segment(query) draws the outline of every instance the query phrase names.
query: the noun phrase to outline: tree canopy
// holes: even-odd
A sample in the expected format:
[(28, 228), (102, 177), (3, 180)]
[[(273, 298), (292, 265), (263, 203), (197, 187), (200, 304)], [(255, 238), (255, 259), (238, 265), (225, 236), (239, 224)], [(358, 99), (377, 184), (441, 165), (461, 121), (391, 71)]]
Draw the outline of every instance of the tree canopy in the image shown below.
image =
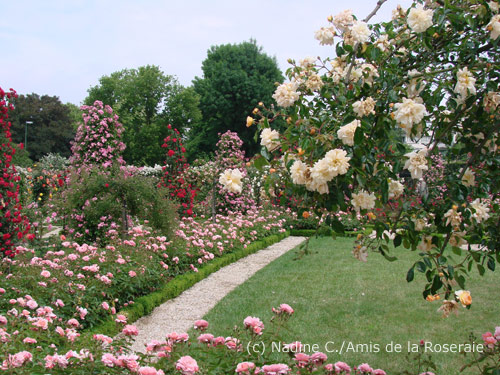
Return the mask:
[(181, 131), (200, 121), (201, 114), (198, 108), (198, 97), (194, 90), (180, 85), (175, 77), (163, 73), (158, 66), (148, 65), (134, 69), (125, 69), (100, 78), (99, 84), (89, 89), (85, 104), (90, 105), (99, 100), (113, 108), (124, 128), (123, 140), (127, 147), (124, 153), (124, 158), (129, 164), (142, 165), (150, 165), (162, 163), (164, 157), (161, 146), (167, 133), (167, 125), (171, 124)]
[(270, 104), (276, 83), (284, 80), (275, 58), (264, 53), (254, 40), (237, 44), (230, 44), (213, 46), (208, 50), (207, 57), (202, 64), (203, 78), (196, 77), (193, 82), (194, 89), (200, 96), (200, 108), (203, 118), (202, 122), (192, 127), (188, 147), (188, 152), (195, 150), (202, 153), (208, 153), (214, 151), (218, 138), (218, 134), (230, 130), (235, 131), (244, 142), (244, 150), (250, 155), (259, 149), (253, 138), (255, 130), (246, 127), (246, 118), (261, 101)]
[(20, 95), (15, 99), (14, 104), (15, 108), (9, 116), (12, 126), (12, 139), (14, 143), (25, 143), (25, 137), (27, 142), (24, 148), (28, 151), (29, 157), (33, 160), (38, 160), (43, 156), (49, 153), (57, 153), (67, 158), (71, 154), (70, 145), (70, 141), (74, 138), (75, 131), (72, 125), (72, 121), (69, 107), (61, 102), (57, 96), (40, 95), (33, 93), (32, 94)]

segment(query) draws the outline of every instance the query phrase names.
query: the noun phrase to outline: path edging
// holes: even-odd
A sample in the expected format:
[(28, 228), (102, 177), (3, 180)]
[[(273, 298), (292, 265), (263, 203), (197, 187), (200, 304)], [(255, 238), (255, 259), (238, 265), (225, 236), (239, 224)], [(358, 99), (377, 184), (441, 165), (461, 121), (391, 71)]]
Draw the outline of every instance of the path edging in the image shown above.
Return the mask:
[[(140, 297), (135, 300), (133, 305), (129, 305), (117, 313), (127, 316), (128, 323), (132, 323), (142, 317), (151, 313), (154, 309), (170, 299), (175, 298), (198, 282), (204, 279), (221, 268), (249, 255), (261, 250), (290, 236), (290, 230), (282, 233), (271, 235), (252, 243), (245, 248), (240, 248), (232, 252), (224, 254), (199, 268), (197, 272), (188, 272), (173, 278), (156, 291)], [(107, 335), (112, 337), (117, 335), (120, 331), (112, 316), (97, 326), (85, 331), (89, 334), (99, 333)]]

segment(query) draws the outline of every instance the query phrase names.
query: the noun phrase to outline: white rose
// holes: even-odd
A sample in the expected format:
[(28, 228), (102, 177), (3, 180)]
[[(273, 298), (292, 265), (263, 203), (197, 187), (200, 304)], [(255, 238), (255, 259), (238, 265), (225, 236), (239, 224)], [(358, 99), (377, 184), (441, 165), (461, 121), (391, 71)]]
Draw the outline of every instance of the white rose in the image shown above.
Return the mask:
[(356, 130), (360, 125), (360, 121), (358, 120), (353, 120), (352, 122), (346, 125), (341, 127), (337, 132), (337, 135), (340, 140), (342, 140), (343, 144), (351, 146), (355, 145), (354, 144), (354, 135)]
[(262, 132), (260, 138), (261, 136), (261, 145), (266, 147), (270, 152), (274, 150), (280, 146), (279, 137), (279, 132), (275, 130), (271, 130), (270, 128), (265, 128)]
[(425, 10), (421, 4), (418, 4), (417, 7), (411, 9), (408, 15), (407, 21), (409, 26), (413, 31), (417, 33), (421, 33), (425, 31), (432, 26), (433, 22), (432, 20), (433, 16), (433, 10)]

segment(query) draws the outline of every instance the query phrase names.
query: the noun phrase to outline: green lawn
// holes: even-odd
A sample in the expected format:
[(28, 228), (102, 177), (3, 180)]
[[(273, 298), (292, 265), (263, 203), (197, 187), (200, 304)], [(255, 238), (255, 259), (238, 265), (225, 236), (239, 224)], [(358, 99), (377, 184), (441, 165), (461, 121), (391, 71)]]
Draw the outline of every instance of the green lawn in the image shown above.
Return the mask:
[[(427, 302), (421, 298), (424, 282), (424, 275), (417, 273), (412, 284), (405, 281), (406, 272), (418, 255), (401, 247), (393, 251), (400, 260), (391, 263), (378, 254), (370, 254), (366, 264), (354, 259), (351, 253), (353, 240), (349, 238), (320, 238), (311, 240), (310, 247), (312, 254), (294, 261), (297, 252), (293, 250), (270, 264), (228, 295), (203, 318), (210, 322), (209, 333), (228, 336), (235, 325), (241, 326), (244, 318), (249, 315), (260, 317), (267, 325), (271, 315), (270, 308), (286, 302), (296, 310), (283, 336), (285, 343), (298, 340), (308, 344), (317, 344), (325, 352), (325, 343), (333, 342), (327, 349), (338, 349), (345, 341), (344, 353), (326, 353), (330, 362), (341, 360), (354, 366), (367, 361), (373, 368), (382, 368), (390, 374), (397, 374), (410, 368), (406, 359), (408, 342), (417, 343), (422, 339), (437, 344), (458, 344), (466, 342), (471, 331), (478, 336), (500, 324), (500, 274), (489, 272), (483, 277), (473, 274), (467, 285), (473, 297), (472, 309), (468, 310), (460, 308), (460, 315), (444, 318), (437, 312), (440, 302)], [(439, 366), (436, 375), (456, 375), (464, 362), (463, 356), (455, 353), (432, 354)], [(349, 343), (371, 345), (371, 352), (345, 352)], [(401, 353), (388, 353), (385, 346), (391, 343), (402, 344)], [(379, 353), (374, 353), (377, 344), (379, 348)]]

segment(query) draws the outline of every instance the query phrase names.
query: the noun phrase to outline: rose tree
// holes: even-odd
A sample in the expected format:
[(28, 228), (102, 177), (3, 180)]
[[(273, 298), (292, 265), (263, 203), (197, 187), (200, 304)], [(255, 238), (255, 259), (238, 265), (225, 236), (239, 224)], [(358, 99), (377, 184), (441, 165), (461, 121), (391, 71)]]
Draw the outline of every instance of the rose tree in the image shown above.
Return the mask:
[[(373, 11), (361, 22), (349, 10), (328, 18), (328, 24), (314, 35), (333, 57), (323, 59), (306, 58), (298, 62), (292, 61), (287, 73), (289, 81), (279, 86), (274, 95), (278, 108), (259, 107), (263, 156), (255, 159), (258, 166), (281, 157), (290, 174), (285, 190), (300, 196), (305, 208), (312, 207), (337, 231), (343, 231), (342, 225), (333, 214), (339, 210), (363, 214), (374, 227), (371, 236), (359, 235), (353, 254), (364, 261), (369, 250), (377, 251), (390, 260), (396, 259), (389, 252), (389, 242), (417, 252), (418, 258), (407, 274), (407, 281), (413, 281), (415, 269), (425, 275), (427, 281), (423, 296), (429, 300), (444, 298), (443, 310), (446, 315), (460, 304), (470, 307), (471, 299), (467, 291), (454, 292), (457, 284), (464, 290), (465, 276), (475, 267), (482, 275), (486, 268), (493, 270), (500, 259), (499, 210), (499, 103), (500, 19), (497, 2), (457, 1), (418, 1), (409, 10), (395, 9), (391, 21), (370, 25), (366, 24), (385, 1), (380, 0)], [(445, 169), (442, 181), (424, 184), (427, 173), (433, 171), (438, 158)], [(421, 146), (412, 149), (404, 139)]]

